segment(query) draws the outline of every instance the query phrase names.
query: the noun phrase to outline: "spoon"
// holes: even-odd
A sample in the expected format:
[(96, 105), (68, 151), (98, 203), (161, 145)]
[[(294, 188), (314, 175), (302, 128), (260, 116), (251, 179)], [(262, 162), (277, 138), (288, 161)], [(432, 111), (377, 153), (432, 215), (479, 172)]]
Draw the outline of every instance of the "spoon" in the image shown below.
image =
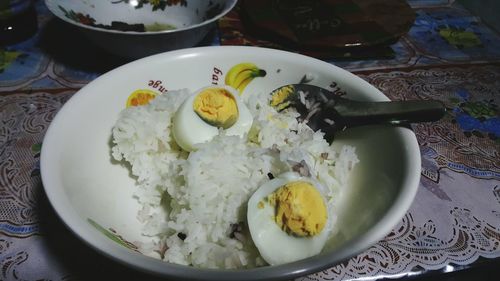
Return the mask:
[(380, 102), (366, 101), (357, 101), (345, 98), (323, 88), (314, 85), (306, 84), (290, 84), (278, 88), (271, 92), (271, 105), (279, 111), (281, 111), (289, 107), (295, 107), (300, 115), (299, 119), (307, 124), (315, 131), (320, 129), (324, 132), (327, 139), (333, 137), (334, 133), (351, 127), (376, 124), (405, 125), (408, 123), (427, 122), (436, 121), (440, 119), (444, 116), (446, 109), (441, 102), (434, 100), (387, 101)]

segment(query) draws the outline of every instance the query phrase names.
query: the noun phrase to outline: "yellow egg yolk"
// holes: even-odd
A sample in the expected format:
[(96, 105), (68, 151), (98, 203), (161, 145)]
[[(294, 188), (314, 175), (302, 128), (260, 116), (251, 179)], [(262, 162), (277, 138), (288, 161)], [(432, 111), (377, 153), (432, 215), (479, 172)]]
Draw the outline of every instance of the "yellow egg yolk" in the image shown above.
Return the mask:
[(222, 88), (210, 88), (203, 91), (196, 96), (193, 103), (193, 109), (201, 119), (208, 123), (208, 124), (226, 129), (232, 126), (237, 121), (239, 114), (236, 101), (232, 94)]
[(286, 184), (277, 189), (275, 192), (268, 197), (269, 203), (275, 207), (276, 213), (275, 219), (278, 226), (289, 234), (301, 237), (313, 236), (321, 232), (325, 225), (327, 220), (327, 209), (320, 193), (312, 184), (304, 181), (294, 181)]
[(278, 110), (278, 111), (283, 109), (288, 106), (290, 102), (286, 100), (290, 97), (289, 96), (294, 92), (294, 90), (293, 86), (289, 86), (287, 87), (283, 87), (278, 90), (273, 92), (271, 96), (271, 98), (270, 105)]

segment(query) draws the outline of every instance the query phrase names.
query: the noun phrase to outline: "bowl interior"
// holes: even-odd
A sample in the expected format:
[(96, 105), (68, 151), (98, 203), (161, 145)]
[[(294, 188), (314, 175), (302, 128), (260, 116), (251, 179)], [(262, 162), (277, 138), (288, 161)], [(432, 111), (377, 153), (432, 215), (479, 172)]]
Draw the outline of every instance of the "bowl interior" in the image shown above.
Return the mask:
[(116, 1), (106, 0), (84, 0), (68, 1), (46, 0), (47, 7), (58, 17), (68, 22), (87, 28), (118, 31), (138, 31), (141, 25), (146, 29), (143, 31), (156, 32), (184, 29), (204, 23), (220, 17), (226, 11), (235, 4), (235, 0), (231, 1), (219, 0), (206, 1), (202, 0), (184, 0), (174, 1), (160, 0), (155, 2), (143, 0), (120, 0)]
[[(363, 80), (337, 67), (305, 56), (274, 50), (246, 47), (207, 47), (183, 50), (155, 55), (123, 66), (100, 77), (83, 88), (68, 101), (53, 120), (44, 140), (41, 163), (42, 178), (47, 195), (59, 216), (76, 234), (93, 247), (118, 260), (141, 269), (171, 276), (181, 275), (187, 278), (230, 279), (289, 278), (324, 268), (355, 254), (381, 239), (397, 224), (409, 207), (416, 191), (420, 173), (420, 155), (415, 136), (411, 130), (404, 128), (373, 126), (348, 130), (338, 135), (333, 145), (351, 144), (355, 146), (360, 161), (354, 171), (348, 190), (343, 196), (339, 210), (338, 234), (332, 238), (321, 256), (285, 265), (238, 271), (215, 271), (195, 269), (165, 263), (136, 253), (134, 243), (145, 240), (140, 234), (141, 224), (135, 219), (140, 206), (132, 196), (136, 181), (130, 176), (128, 168), (111, 160), (111, 131), (130, 94), (138, 89), (147, 89), (165, 94), (170, 90), (186, 88), (192, 91), (211, 84), (224, 84), (224, 77), (231, 67), (242, 62), (251, 62), (267, 72), (267, 76), (256, 78), (248, 85), (243, 94), (271, 91), (281, 85), (298, 82), (305, 78), (313, 84), (325, 87), (334, 84), (351, 98), (365, 100), (388, 100), (383, 94)], [(259, 272), (255, 276), (244, 272)]]

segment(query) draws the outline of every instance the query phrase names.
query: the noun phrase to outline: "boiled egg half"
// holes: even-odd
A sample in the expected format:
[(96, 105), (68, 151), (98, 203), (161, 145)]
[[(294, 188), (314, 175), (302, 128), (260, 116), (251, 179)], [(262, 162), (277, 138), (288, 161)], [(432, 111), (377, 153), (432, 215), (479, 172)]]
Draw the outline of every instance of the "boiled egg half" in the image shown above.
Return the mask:
[(248, 202), (247, 215), (248, 225), (252, 239), (263, 259), (271, 265), (278, 265), (303, 259), (320, 253), (328, 239), (331, 227), (331, 221), (328, 217), (328, 206), (324, 194), (324, 188), (318, 183), (309, 178), (302, 177), (295, 173), (289, 171), (267, 182), (257, 189)]
[(176, 112), (173, 118), (173, 136), (178, 145), (187, 151), (191, 151), (196, 150), (195, 145), (209, 141), (219, 134), (219, 129), (223, 129), (226, 135), (236, 135), (242, 137), (249, 131), (252, 125), (253, 121), (252, 115), (240, 98), (237, 91), (231, 87), (227, 86), (208, 86), (197, 91), (187, 98), (181, 105)]

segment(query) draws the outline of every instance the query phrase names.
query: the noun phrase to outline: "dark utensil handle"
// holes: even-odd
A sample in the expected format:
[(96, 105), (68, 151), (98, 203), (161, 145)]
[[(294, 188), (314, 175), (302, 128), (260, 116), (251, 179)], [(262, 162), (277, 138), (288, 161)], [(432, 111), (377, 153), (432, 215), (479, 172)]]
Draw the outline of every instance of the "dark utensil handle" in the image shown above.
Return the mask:
[(341, 98), (337, 100), (333, 107), (344, 123), (348, 127), (362, 125), (386, 123), (387, 124), (411, 123), (436, 121), (440, 119), (444, 116), (446, 109), (441, 102), (434, 100), (391, 101), (389, 102), (367, 102), (355, 101)]

